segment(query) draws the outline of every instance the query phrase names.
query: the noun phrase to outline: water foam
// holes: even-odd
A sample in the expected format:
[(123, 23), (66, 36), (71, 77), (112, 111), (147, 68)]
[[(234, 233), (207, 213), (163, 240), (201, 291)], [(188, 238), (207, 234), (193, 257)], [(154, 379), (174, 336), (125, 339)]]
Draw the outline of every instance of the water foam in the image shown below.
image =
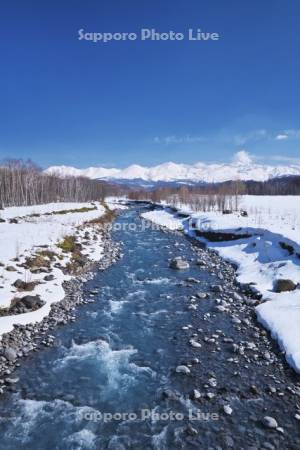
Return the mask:
[(84, 449), (88, 450), (92, 450), (96, 448), (96, 444), (95, 442), (97, 437), (92, 431), (85, 428), (75, 433), (74, 433), (69, 436), (64, 440), (66, 443), (76, 445), (76, 448), (84, 450)]
[[(55, 399), (50, 401), (26, 399), (21, 399), (18, 394), (13, 397), (13, 418), (9, 420), (9, 425), (6, 432), (2, 436), (2, 445), (7, 439), (8, 444), (13, 446), (17, 443), (24, 445), (30, 445), (31, 439), (34, 439), (34, 435), (38, 433), (46, 427), (48, 430), (52, 428), (57, 429), (63, 421), (66, 425), (60, 439), (68, 438), (74, 427), (85, 425), (83, 417), (87, 413), (96, 413), (96, 410), (87, 406), (75, 406), (68, 402), (59, 399)], [(91, 439), (91, 432), (87, 430), (81, 430), (82, 438), (88, 439), (88, 435)], [(83, 446), (79, 448), (92, 448), (94, 447)]]
[(167, 439), (168, 425), (164, 427), (163, 428), (160, 433), (154, 434), (152, 437), (152, 442), (155, 449), (160, 450), (167, 450)]
[(122, 309), (124, 304), (129, 302), (125, 301), (115, 301), (111, 300), (109, 301), (111, 310), (112, 313), (118, 313)]
[(137, 349), (131, 347), (113, 350), (108, 342), (101, 340), (97, 340), (88, 342), (84, 344), (77, 344), (73, 342), (71, 348), (67, 350), (65, 356), (57, 361), (56, 368), (62, 368), (69, 364), (75, 364), (77, 368), (78, 365), (89, 361), (93, 363), (101, 378), (101, 383), (103, 387), (104, 396), (111, 395), (111, 391), (117, 391), (118, 393), (125, 392), (133, 385), (139, 382), (139, 375), (154, 376), (155, 372), (150, 368), (136, 365), (135, 363), (130, 361), (131, 357), (138, 353)]

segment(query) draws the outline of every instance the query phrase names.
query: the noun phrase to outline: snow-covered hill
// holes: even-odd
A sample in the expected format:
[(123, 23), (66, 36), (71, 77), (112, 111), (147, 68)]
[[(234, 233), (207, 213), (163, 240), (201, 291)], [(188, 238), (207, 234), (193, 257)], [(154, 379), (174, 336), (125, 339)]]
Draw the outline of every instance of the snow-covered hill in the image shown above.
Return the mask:
[(138, 165), (132, 165), (124, 169), (95, 167), (91, 167), (86, 169), (77, 169), (73, 167), (63, 166), (54, 166), (50, 167), (45, 171), (48, 173), (55, 173), (64, 176), (71, 175), (82, 176), (86, 176), (93, 179), (118, 180), (136, 180), (150, 182), (174, 182), (179, 181), (194, 182), (221, 182), (231, 180), (246, 180), (265, 181), (272, 178), (291, 175), (300, 175), (300, 165), (276, 166), (257, 164), (252, 160), (248, 153), (244, 151), (240, 151), (234, 157), (232, 163), (222, 164), (207, 164), (199, 162), (193, 165), (179, 164), (169, 162), (152, 167), (145, 167)]

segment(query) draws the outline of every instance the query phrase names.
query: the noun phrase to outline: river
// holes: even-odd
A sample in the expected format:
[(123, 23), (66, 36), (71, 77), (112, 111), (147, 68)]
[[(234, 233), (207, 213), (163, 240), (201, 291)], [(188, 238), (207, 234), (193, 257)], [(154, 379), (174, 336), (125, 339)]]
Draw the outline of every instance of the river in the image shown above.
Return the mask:
[[(250, 308), (240, 310), (250, 323), (246, 337), (245, 327), (234, 324), (230, 315), (213, 312), (217, 299), (226, 298), (226, 290), (221, 294), (210, 288), (227, 282), (233, 271), (229, 266), (224, 281), (218, 271), (218, 258), (197, 247), (182, 235), (145, 227), (139, 216), (140, 208), (123, 211), (117, 220), (113, 237), (123, 243), (123, 258), (105, 272), (99, 272), (84, 287), (84, 297), (95, 302), (77, 308), (75, 321), (52, 332), (55, 338), (55, 346), (29, 355), (15, 373), (20, 379), (12, 391), (2, 396), (0, 403), (0, 450), (138, 449), (233, 448), (262, 448), (267, 443), (270, 448), (297, 448), (300, 438), (296, 419), (297, 397), (285, 391), (284, 385), (288, 382), (296, 390), (300, 381), (290, 370), (266, 334), (257, 327)], [(277, 364), (267, 363), (264, 359), (232, 354), (232, 341), (226, 343), (226, 337), (235, 342), (253, 339), (258, 347), (257, 355), (268, 349)], [(275, 415), (289, 438), (280, 431), (265, 429), (259, 422), (264, 415)], [(180, 255), (191, 264), (188, 270), (177, 271), (169, 268), (169, 259)], [(265, 393), (269, 384), (285, 393), (282, 397)], [(194, 294), (210, 292), (210, 298), (190, 302)], [(186, 375), (175, 371), (178, 365), (188, 366), (191, 372)], [(210, 263), (212, 259), (211, 267), (196, 264), (199, 255)], [(201, 348), (192, 347), (189, 343), (190, 338), (201, 342)], [(231, 412), (224, 413), (224, 406), (230, 404)], [(198, 390), (202, 396), (196, 400), (194, 390)], [(233, 290), (238, 290), (233, 280), (230, 285)], [(237, 363), (227, 360), (237, 358)], [(253, 385), (259, 388), (256, 394)]]

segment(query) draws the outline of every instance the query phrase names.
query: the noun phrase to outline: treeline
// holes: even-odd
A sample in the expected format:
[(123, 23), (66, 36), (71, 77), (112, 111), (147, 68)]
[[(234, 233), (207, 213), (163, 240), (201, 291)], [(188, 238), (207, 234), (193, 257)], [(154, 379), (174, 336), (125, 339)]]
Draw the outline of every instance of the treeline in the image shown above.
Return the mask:
[(300, 195), (300, 176), (287, 176), (273, 179), (263, 182), (259, 182), (249, 181), (245, 183), (245, 189), (247, 194), (252, 195)]
[(191, 194), (198, 195), (224, 195), (235, 196), (236, 194), (241, 195), (300, 195), (300, 176), (287, 176), (285, 177), (275, 178), (264, 182), (254, 181), (241, 181), (243, 180), (230, 181), (219, 183), (205, 183), (193, 185), (166, 184), (151, 189), (147, 192), (146, 188), (133, 190), (130, 195), (133, 199), (135, 195), (139, 198), (147, 197), (148, 198), (160, 198), (162, 199), (171, 195), (177, 195), (182, 196)]
[(241, 195), (300, 195), (300, 176), (273, 179), (265, 182), (243, 181), (231, 181), (222, 183), (195, 185), (165, 186), (154, 189), (150, 191), (142, 190), (136, 190), (129, 193), (129, 198), (140, 200), (150, 200), (154, 202), (158, 202), (165, 201), (172, 206), (187, 205), (195, 211), (207, 211), (216, 210), (220, 211), (231, 210), (239, 210), (239, 200)]
[(26, 161), (18, 160), (6, 160), (0, 166), (0, 207), (15, 206), (23, 206), (55, 202), (75, 202), (102, 201), (108, 195), (118, 195), (120, 189), (115, 186), (95, 180), (91, 180), (84, 177), (61, 177), (54, 175), (46, 174), (30, 160)]
[(239, 199), (241, 195), (245, 193), (245, 188), (243, 182), (237, 181), (226, 185), (224, 184), (215, 184), (199, 186), (166, 186), (149, 191), (141, 190), (133, 191), (128, 194), (129, 199), (144, 200), (149, 200), (153, 202), (159, 202), (164, 201), (173, 206), (188, 205), (193, 211), (207, 211), (216, 210), (220, 211), (231, 210), (237, 210), (239, 206)]

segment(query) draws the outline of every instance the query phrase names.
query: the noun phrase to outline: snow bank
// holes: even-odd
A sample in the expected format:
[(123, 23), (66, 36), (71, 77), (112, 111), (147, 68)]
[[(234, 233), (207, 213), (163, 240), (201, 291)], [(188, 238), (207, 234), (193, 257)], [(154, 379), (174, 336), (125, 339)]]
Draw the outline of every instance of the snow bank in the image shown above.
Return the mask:
[(271, 333), (273, 338), (277, 340), (280, 346), (286, 353), (286, 361), (300, 374), (300, 297), (299, 290), (288, 293), (283, 293), (277, 296), (277, 298), (272, 301), (263, 303), (256, 308), (258, 319), (262, 325), (266, 327)]
[[(54, 280), (46, 282), (42, 279), (46, 273), (34, 274), (19, 266), (29, 256), (40, 247), (47, 246), (47, 250), (52, 250), (64, 257), (60, 264), (65, 265), (70, 260), (56, 245), (64, 236), (74, 234), (77, 227), (87, 221), (98, 218), (105, 213), (105, 209), (101, 204), (73, 203), (55, 203), (53, 204), (8, 208), (1, 212), (2, 218), (25, 217), (16, 224), (0, 223), (0, 268), (0, 308), (8, 307), (13, 297), (23, 297), (27, 292), (20, 293), (11, 285), (18, 279), (25, 281), (39, 281), (33, 291), (28, 292), (29, 295), (40, 295), (41, 299), (45, 301), (45, 305), (36, 311), (14, 316), (6, 316), (0, 317), (0, 335), (13, 329), (13, 324), (26, 324), (42, 320), (49, 313), (51, 303), (59, 301), (64, 297), (63, 282), (72, 278), (63, 274), (62, 270), (53, 267)], [(83, 246), (83, 253), (87, 255), (90, 260), (99, 260), (104, 252), (100, 240), (92, 241), (88, 246)], [(93, 208), (96, 204), (96, 209), (84, 212), (69, 213), (60, 215), (34, 217), (28, 218), (32, 213), (43, 214), (50, 212), (73, 209), (79, 209), (83, 207)], [(84, 231), (80, 230), (78, 236), (79, 240), (84, 240)], [(14, 266), (18, 271), (6, 271), (7, 266)]]
[(105, 202), (109, 209), (113, 211), (116, 210), (121, 210), (128, 209), (128, 207), (124, 205), (125, 202), (126, 204), (128, 200), (127, 197), (121, 197), (109, 196), (105, 198)]
[[(190, 213), (190, 219), (179, 219), (166, 211), (155, 211), (143, 214), (143, 217), (165, 227), (174, 229), (174, 225), (178, 222), (178, 229), (184, 227), (185, 232), (195, 236), (195, 230), (205, 232), (210, 231), (226, 233), (231, 233), (251, 236), (233, 241), (213, 242), (206, 241), (207, 245), (217, 251), (221, 256), (237, 265), (237, 280), (243, 284), (251, 284), (254, 290), (262, 294), (262, 299), (267, 300), (256, 308), (257, 318), (272, 334), (286, 354), (287, 362), (300, 374), (300, 292), (299, 288), (294, 291), (278, 293), (274, 292), (274, 284), (277, 279), (290, 279), (296, 284), (300, 283), (300, 208), (300, 198), (296, 196), (245, 196), (241, 198), (240, 207), (248, 212), (248, 216), (244, 217), (237, 213), (225, 215), (219, 212), (195, 213), (186, 205), (181, 209)], [(289, 247), (283, 248), (282, 243)], [(198, 236), (197, 239), (205, 239)], [(289, 249), (293, 249), (293, 255)], [(171, 221), (172, 227), (168, 226)]]
[[(53, 303), (62, 300), (65, 295), (64, 290), (62, 286), (63, 282), (68, 280), (72, 277), (64, 275), (62, 271), (58, 269), (54, 269), (52, 272), (55, 278), (53, 281), (37, 285), (33, 292), (23, 292), (22, 296), (27, 295), (40, 295), (45, 303), (42, 307), (34, 311), (22, 314), (6, 316), (0, 317), (0, 336), (5, 333), (12, 331), (14, 324), (20, 324), (25, 325), (30, 323), (39, 322), (49, 314), (51, 305)], [(13, 295), (13, 290), (12, 288), (10, 295), (5, 304), (9, 306), (12, 296), (17, 297), (18, 294)], [(35, 276), (31, 279), (38, 280), (38, 276)], [(1, 308), (2, 306), (2, 291), (1, 293)]]
[(28, 216), (32, 214), (43, 214), (58, 211), (75, 209), (79, 209), (86, 206), (92, 207), (92, 205), (90, 204), (74, 202), (61, 202), (57, 203), (51, 203), (39, 205), (12, 207), (5, 208), (5, 209), (0, 211), (0, 217), (3, 219), (10, 219), (12, 218)]

